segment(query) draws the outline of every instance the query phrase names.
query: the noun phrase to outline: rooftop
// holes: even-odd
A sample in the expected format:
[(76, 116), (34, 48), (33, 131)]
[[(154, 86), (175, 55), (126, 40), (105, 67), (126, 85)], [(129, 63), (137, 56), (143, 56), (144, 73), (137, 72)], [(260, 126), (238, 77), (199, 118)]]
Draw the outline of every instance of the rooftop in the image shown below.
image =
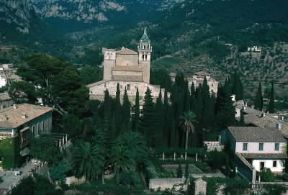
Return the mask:
[(0, 101), (3, 101), (12, 100), (8, 93), (0, 93)]
[(122, 46), (121, 50), (117, 51), (117, 54), (124, 55), (138, 55), (138, 53), (130, 49), (123, 47)]
[(40, 116), (52, 111), (53, 109), (49, 107), (40, 106), (36, 105), (28, 104), (19, 104), (14, 106), (6, 108), (0, 111), (0, 128), (16, 128)]
[(232, 134), (236, 141), (237, 142), (286, 142), (286, 141), (279, 131), (275, 129), (270, 129), (258, 127), (228, 127), (228, 131)]
[(147, 27), (146, 29), (145, 27), (144, 32), (140, 40), (140, 41), (145, 42), (150, 42), (150, 40), (147, 34)]
[(285, 121), (278, 118), (277, 114), (262, 113), (262, 112), (248, 107), (243, 111), (245, 112), (244, 117), (245, 123), (248, 124), (252, 124), (259, 127), (265, 128), (276, 129), (282, 133), (284, 137), (288, 138), (288, 123)]

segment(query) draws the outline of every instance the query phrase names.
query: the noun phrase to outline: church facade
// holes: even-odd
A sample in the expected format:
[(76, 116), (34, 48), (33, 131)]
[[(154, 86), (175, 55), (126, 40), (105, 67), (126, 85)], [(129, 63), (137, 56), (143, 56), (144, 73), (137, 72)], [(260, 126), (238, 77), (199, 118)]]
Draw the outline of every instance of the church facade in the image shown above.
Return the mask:
[(104, 70), (103, 75), (103, 80), (99, 82), (93, 83), (88, 86), (90, 95), (90, 99), (104, 101), (104, 93), (107, 89), (112, 98), (116, 96), (117, 84), (119, 84), (121, 95), (123, 95), (126, 88), (129, 99), (132, 103), (136, 96), (137, 88), (139, 92), (140, 100), (142, 100), (148, 87), (151, 90), (153, 98), (156, 99), (158, 96), (161, 90), (160, 86), (150, 85), (150, 75), (151, 61), (152, 47), (151, 42), (149, 38), (145, 29), (143, 34), (139, 42), (137, 52), (127, 48), (123, 47), (120, 50), (103, 48), (103, 53), (104, 57), (103, 66)]

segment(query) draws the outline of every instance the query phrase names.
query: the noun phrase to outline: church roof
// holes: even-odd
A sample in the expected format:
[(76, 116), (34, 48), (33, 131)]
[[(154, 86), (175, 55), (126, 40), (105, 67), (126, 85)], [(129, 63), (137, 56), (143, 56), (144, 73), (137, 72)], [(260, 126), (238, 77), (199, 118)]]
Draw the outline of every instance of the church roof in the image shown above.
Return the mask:
[(117, 54), (128, 55), (138, 55), (138, 53), (130, 49), (123, 47), (122, 46), (121, 50), (117, 51)]
[(140, 41), (145, 42), (150, 42), (150, 40), (147, 34), (147, 27), (146, 29), (145, 27), (144, 32), (140, 40)]

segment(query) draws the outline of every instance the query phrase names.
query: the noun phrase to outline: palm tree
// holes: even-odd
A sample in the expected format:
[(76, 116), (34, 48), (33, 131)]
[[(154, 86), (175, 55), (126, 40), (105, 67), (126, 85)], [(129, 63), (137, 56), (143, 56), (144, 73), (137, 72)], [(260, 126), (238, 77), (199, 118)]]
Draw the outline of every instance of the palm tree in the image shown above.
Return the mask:
[(105, 154), (103, 154), (103, 147), (99, 144), (92, 144), (88, 142), (78, 142), (74, 147), (72, 151), (72, 160), (71, 158), (72, 164), (72, 168), (75, 172), (76, 177), (80, 177), (84, 176), (87, 180), (92, 181), (98, 179), (99, 175), (101, 175), (104, 169), (105, 159)]
[(117, 138), (113, 144), (111, 152), (111, 163), (113, 164), (116, 178), (117, 182), (119, 182), (119, 174), (122, 172), (137, 171), (141, 171), (142, 167), (140, 167), (144, 164), (148, 157), (148, 148), (146, 144), (145, 140), (139, 133), (133, 132), (128, 132), (121, 135)]
[(181, 116), (180, 121), (180, 126), (184, 131), (186, 133), (185, 148), (185, 161), (187, 158), (187, 154), (189, 133), (195, 133), (195, 129), (193, 123), (197, 122), (196, 121), (196, 116), (193, 112), (189, 111), (183, 114), (183, 116)]

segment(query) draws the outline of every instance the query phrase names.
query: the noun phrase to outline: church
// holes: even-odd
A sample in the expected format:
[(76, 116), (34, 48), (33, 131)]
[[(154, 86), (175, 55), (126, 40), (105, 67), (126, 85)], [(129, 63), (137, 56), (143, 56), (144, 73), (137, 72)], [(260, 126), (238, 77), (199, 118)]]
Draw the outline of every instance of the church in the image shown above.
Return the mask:
[(103, 80), (98, 82), (94, 83), (88, 85), (90, 97), (91, 100), (97, 100), (104, 101), (104, 93), (107, 89), (111, 97), (115, 97), (117, 89), (117, 84), (119, 84), (121, 95), (122, 97), (126, 88), (130, 102), (131, 101), (133, 103), (135, 99), (137, 90), (138, 88), (140, 100), (140, 103), (143, 98), (148, 87), (151, 91), (151, 94), (154, 100), (157, 98), (161, 90), (164, 95), (164, 89), (161, 89), (160, 86), (150, 85), (150, 75), (151, 61), (152, 47), (151, 42), (148, 36), (146, 28), (139, 42), (137, 52), (127, 48), (123, 47), (120, 50), (103, 48), (103, 53), (104, 57), (103, 66), (104, 70), (103, 75)]

